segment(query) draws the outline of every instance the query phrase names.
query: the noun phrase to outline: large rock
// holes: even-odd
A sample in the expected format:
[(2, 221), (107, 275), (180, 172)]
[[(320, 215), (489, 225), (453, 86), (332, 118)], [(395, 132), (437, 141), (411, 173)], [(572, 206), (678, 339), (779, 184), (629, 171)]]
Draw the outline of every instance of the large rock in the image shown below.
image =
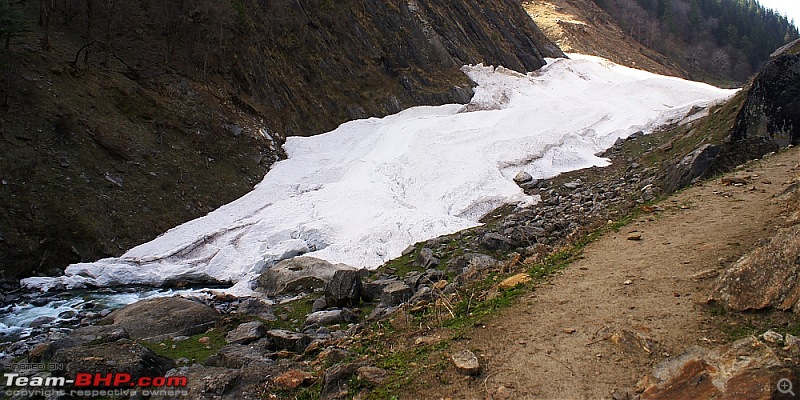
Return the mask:
[(242, 300), (237, 310), (238, 313), (248, 315), (255, 316), (270, 321), (276, 320), (273, 307), (264, 301), (259, 299), (250, 297)]
[(715, 163), (715, 170), (727, 170), (751, 159), (758, 158), (783, 146), (800, 143), (800, 53), (800, 43), (796, 42), (778, 51), (753, 80), (743, 104), (736, 117), (733, 128), (728, 136)]
[(351, 379), (363, 365), (359, 363), (350, 363), (346, 364), (339, 364), (329, 368), (325, 371), (323, 377), (322, 390), (320, 394), (320, 399), (324, 400), (339, 399), (345, 398), (350, 389), (349, 384)]
[(108, 316), (115, 326), (124, 328), (132, 340), (157, 340), (168, 337), (181, 336), (189, 336), (204, 332), (215, 324), (220, 317), (219, 313), (211, 307), (191, 300), (177, 297), (167, 297), (141, 301), (130, 305), (114, 312)]
[(403, 303), (409, 300), (413, 295), (412, 289), (404, 283), (399, 281), (397, 282), (393, 282), (384, 287), (381, 299), (381, 303), (388, 306), (395, 306)]
[(142, 345), (128, 341), (117, 341), (117, 342), (93, 345), (78, 346), (57, 351), (53, 359), (53, 363), (60, 363), (64, 365), (66, 375), (74, 377), (78, 372), (87, 372), (103, 374), (112, 373), (130, 373), (133, 381), (142, 376), (163, 376), (169, 370), (175, 367), (174, 361), (168, 358), (157, 355)]
[(516, 243), (510, 238), (495, 232), (490, 232), (485, 234), (481, 237), (480, 244), (485, 248), (492, 251), (496, 250), (505, 251), (510, 250), (516, 247)]
[(391, 284), (399, 281), (395, 278), (388, 279), (378, 279), (371, 282), (363, 283), (362, 287), (361, 296), (363, 300), (368, 302), (381, 300), (383, 293), (385, 287)]
[(497, 266), (499, 262), (494, 258), (483, 254), (468, 253), (455, 257), (447, 263), (447, 270), (455, 275), (459, 275), (467, 272), (471, 270), (478, 271), (482, 271)]
[(770, 307), (781, 310), (792, 310), (796, 313), (800, 313), (800, 243), (800, 224), (793, 227), (780, 230), (767, 244), (756, 249), (738, 261), (734, 266), (723, 272), (711, 297), (729, 309), (739, 311), (764, 309)]
[(312, 338), (310, 336), (300, 333), (284, 330), (271, 330), (267, 332), (267, 336), (272, 340), (276, 348), (292, 351), (298, 353), (302, 353), (306, 348), (312, 342)]
[(730, 141), (737, 142), (750, 139), (759, 138), (772, 142), (777, 146), (800, 143), (800, 53), (800, 43), (795, 42), (793, 48), (779, 54), (764, 67), (754, 79), (743, 106), (737, 116), (734, 128), (731, 133)]
[(481, 367), (478, 359), (474, 353), (467, 349), (456, 352), (451, 355), (451, 359), (457, 371), (463, 374), (470, 375), (479, 375), (481, 371)]
[(253, 342), (261, 338), (265, 335), (265, 328), (262, 322), (258, 321), (253, 321), (249, 322), (243, 323), (236, 328), (228, 333), (226, 337), (226, 343), (245, 344)]
[(435, 267), (439, 265), (440, 260), (434, 256), (432, 249), (426, 247), (421, 249), (415, 261), (424, 268), (427, 269)]
[(309, 326), (313, 325), (320, 326), (338, 324), (352, 322), (356, 321), (357, 319), (356, 315), (348, 309), (344, 309), (340, 310), (336, 310), (320, 311), (314, 312), (308, 315), (304, 323), (304, 326)]
[(666, 168), (663, 187), (665, 193), (670, 193), (687, 186), (691, 184), (697, 179), (705, 177), (710, 171), (720, 151), (720, 147), (715, 145), (707, 144), (703, 144), (685, 156), (675, 164)]
[(640, 381), (641, 400), (654, 399), (665, 400), (718, 398), (723, 399), (771, 399), (776, 393), (777, 384), (782, 377), (797, 382), (798, 374), (796, 370), (786, 367), (770, 348), (756, 339), (751, 337), (714, 349), (694, 347), (682, 354), (664, 361), (655, 368), (653, 373)]
[(360, 302), (362, 284), (359, 272), (355, 270), (337, 270), (334, 274), (330, 281), (325, 285), (325, 295), (326, 307), (348, 307), (357, 306)]
[(335, 264), (312, 257), (296, 257), (288, 260), (283, 260), (263, 273), (258, 280), (258, 289), (270, 296), (275, 296), (303, 291), (310, 291), (316, 289), (322, 289), (333, 277), (337, 270), (356, 270), (344, 264)]

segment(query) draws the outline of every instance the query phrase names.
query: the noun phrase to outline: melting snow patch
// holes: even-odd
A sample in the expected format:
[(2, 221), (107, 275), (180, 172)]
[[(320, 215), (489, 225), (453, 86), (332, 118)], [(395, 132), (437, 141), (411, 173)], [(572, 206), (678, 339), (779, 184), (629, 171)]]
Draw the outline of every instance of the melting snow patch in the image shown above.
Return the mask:
[(334, 131), (313, 137), (288, 137), (285, 147), (289, 159), (277, 163), (251, 193), (205, 216), (172, 229), (152, 241), (133, 248), (121, 257), (69, 266), (65, 277), (50, 279), (37, 278), (24, 281), (24, 285), (45, 289), (59, 284), (70, 287), (160, 283), (183, 279), (235, 282), (233, 293), (247, 292), (252, 278), (281, 259), (304, 253), (336, 263), (373, 268), (400, 254), (409, 244), (478, 225), (479, 217), (507, 201), (533, 205), (536, 199), (527, 198), (512, 180), (521, 170), (538, 179), (585, 167), (607, 165), (609, 161), (594, 155), (638, 130), (648, 132), (663, 123), (682, 119), (693, 106), (705, 106), (733, 95), (733, 91), (623, 67), (595, 57), (572, 55), (572, 59), (551, 60), (542, 70), (525, 75), (502, 68), (478, 66), (464, 67), (464, 72), (478, 84), (471, 104), (412, 108), (391, 116), (346, 122)]

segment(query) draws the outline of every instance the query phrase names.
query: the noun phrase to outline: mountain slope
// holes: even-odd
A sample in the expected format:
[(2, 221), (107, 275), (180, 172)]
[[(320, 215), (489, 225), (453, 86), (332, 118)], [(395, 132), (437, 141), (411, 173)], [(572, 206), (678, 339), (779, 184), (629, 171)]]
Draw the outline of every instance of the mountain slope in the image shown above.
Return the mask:
[(695, 107), (702, 109), (731, 95), (732, 91), (619, 66), (602, 59), (576, 56), (571, 60), (560, 59), (528, 77), (505, 69), (467, 68), (468, 75), (479, 84), (471, 104), (414, 108), (386, 118), (352, 121), (331, 132), (311, 138), (290, 138), (285, 145), (290, 158), (276, 164), (254, 191), (204, 217), (176, 227), (155, 240), (132, 249), (121, 257), (69, 266), (63, 278), (32, 278), (24, 281), (27, 286), (43, 288), (141, 284), (154, 285), (191, 281), (232, 282), (236, 293), (246, 292), (257, 275), (281, 260), (303, 254), (356, 267), (374, 268), (398, 256), (410, 244), (478, 225), (479, 219), (495, 208), (514, 200), (532, 205), (534, 199), (526, 197), (513, 179), (522, 170), (539, 180), (562, 172), (607, 163), (595, 155), (627, 136), (681, 120)]
[(566, 52), (599, 56), (629, 67), (642, 69), (659, 74), (686, 77), (686, 72), (682, 70), (671, 60), (662, 54), (640, 44), (620, 28), (616, 21), (591, 0), (538, 0), (523, 2), (523, 6), (546, 35)]
[(561, 57), (561, 51), (546, 39), (514, 0), (457, 2), (449, 5), (430, 1), (328, 1), (324, 0), (242, 1), (89, 1), (83, 2), (4, 2), (2, 34), (9, 48), (0, 53), (0, 141), (4, 150), (0, 158), (0, 256), (4, 261), (2, 270), (8, 277), (47, 273), (71, 263), (115, 255), (180, 223), (202, 215), (246, 193), (283, 154), (280, 147), (287, 136), (320, 134), (349, 119), (385, 115), (414, 105), (469, 101), (472, 82), (457, 69), (464, 63), (502, 64), (525, 72), (543, 66), (543, 57)]

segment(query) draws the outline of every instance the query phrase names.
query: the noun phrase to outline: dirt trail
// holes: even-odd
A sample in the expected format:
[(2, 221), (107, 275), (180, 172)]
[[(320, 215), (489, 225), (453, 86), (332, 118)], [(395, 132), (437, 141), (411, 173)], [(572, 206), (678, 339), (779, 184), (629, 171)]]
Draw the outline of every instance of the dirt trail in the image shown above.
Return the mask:
[[(664, 211), (646, 215), (615, 234), (608, 234), (585, 249), (583, 257), (514, 306), (493, 317), (484, 328), (475, 328), (466, 340), (454, 343), (450, 350), (465, 348), (475, 351), (484, 367), (481, 377), (466, 378), (449, 371), (430, 373), (415, 385), (418, 392), (413, 398), (534, 398), (555, 399), (610, 398), (615, 389), (630, 389), (660, 361), (693, 345), (708, 345), (726, 340), (714, 325), (706, 300), (716, 278), (693, 276), (699, 273), (728, 266), (753, 247), (760, 240), (771, 236), (782, 221), (781, 212), (785, 203), (773, 197), (786, 188), (786, 182), (800, 175), (800, 149), (792, 149), (752, 164), (734, 176), (752, 176), (746, 186), (724, 186), (718, 178), (675, 195), (660, 204)], [(610, 335), (628, 330), (631, 341), (615, 344)], [(636, 338), (637, 334), (656, 342), (647, 353)], [(628, 240), (629, 231), (641, 233), (641, 241)]]

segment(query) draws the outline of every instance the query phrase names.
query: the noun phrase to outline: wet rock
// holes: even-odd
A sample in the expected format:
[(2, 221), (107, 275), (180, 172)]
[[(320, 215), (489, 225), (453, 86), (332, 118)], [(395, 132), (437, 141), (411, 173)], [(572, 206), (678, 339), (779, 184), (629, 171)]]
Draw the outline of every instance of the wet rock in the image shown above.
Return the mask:
[(424, 268), (427, 269), (435, 267), (439, 265), (440, 260), (434, 256), (432, 249), (426, 247), (421, 249), (415, 261)]
[(463, 374), (470, 375), (479, 375), (481, 371), (481, 366), (475, 354), (468, 350), (461, 350), (451, 355), (451, 359), (456, 368), (457, 371)]
[(312, 338), (305, 334), (284, 330), (271, 330), (267, 332), (267, 336), (273, 341), (275, 348), (292, 351), (296, 353), (302, 353), (311, 342)]
[(410, 287), (404, 283), (396, 281), (384, 287), (381, 299), (381, 303), (388, 306), (394, 306), (399, 305), (407, 301), (412, 297), (413, 293)]
[(310, 373), (296, 369), (292, 369), (280, 375), (273, 380), (273, 384), (279, 389), (286, 390), (293, 390), (308, 382), (313, 382), (313, 377)]
[(308, 315), (304, 323), (304, 326), (309, 326), (314, 325), (319, 326), (339, 324), (353, 322), (357, 321), (357, 317), (353, 312), (348, 309), (343, 309), (337, 310), (320, 311), (314, 312)]
[(46, 316), (41, 316), (34, 319), (34, 320), (30, 322), (30, 327), (36, 329), (41, 328), (45, 325), (52, 323), (55, 319), (54, 317)]
[(228, 343), (245, 344), (256, 341), (265, 335), (265, 328), (262, 322), (258, 321), (252, 321), (250, 322), (242, 323), (236, 328), (228, 333), (226, 337), (226, 342)]
[(771, 307), (781, 310), (792, 310), (796, 313), (800, 313), (800, 256), (800, 224), (793, 227), (780, 230), (767, 244), (756, 249), (742, 258), (733, 266), (722, 273), (712, 295), (712, 299), (718, 301), (726, 308), (738, 311), (759, 310)]
[(358, 271), (354, 270), (337, 270), (334, 274), (330, 281), (325, 285), (325, 299), (327, 307), (346, 307), (357, 306), (360, 302), (361, 291), (362, 285), (361, 278)]
[(53, 358), (53, 362), (64, 364), (67, 376), (74, 376), (80, 372), (88, 372), (105, 374), (110, 373), (130, 373), (134, 381), (143, 376), (163, 376), (169, 370), (175, 367), (174, 361), (168, 358), (157, 355), (153, 352), (140, 344), (122, 341), (110, 343), (79, 346), (58, 350)]
[(281, 262), (270, 268), (258, 278), (258, 289), (271, 296), (321, 289), (332, 279), (337, 270), (353, 270), (355, 269), (344, 264), (332, 264), (324, 260), (311, 257), (295, 257)]
[(248, 297), (249, 298), (242, 299), (236, 311), (241, 314), (255, 316), (268, 321), (272, 321), (276, 320), (272, 306), (264, 301), (256, 298)]
[(177, 297), (169, 297), (141, 301), (130, 305), (114, 312), (107, 317), (116, 326), (124, 328), (132, 340), (155, 340), (182, 335), (189, 336), (204, 332), (215, 324), (220, 317), (219, 313), (211, 307), (197, 302)]

